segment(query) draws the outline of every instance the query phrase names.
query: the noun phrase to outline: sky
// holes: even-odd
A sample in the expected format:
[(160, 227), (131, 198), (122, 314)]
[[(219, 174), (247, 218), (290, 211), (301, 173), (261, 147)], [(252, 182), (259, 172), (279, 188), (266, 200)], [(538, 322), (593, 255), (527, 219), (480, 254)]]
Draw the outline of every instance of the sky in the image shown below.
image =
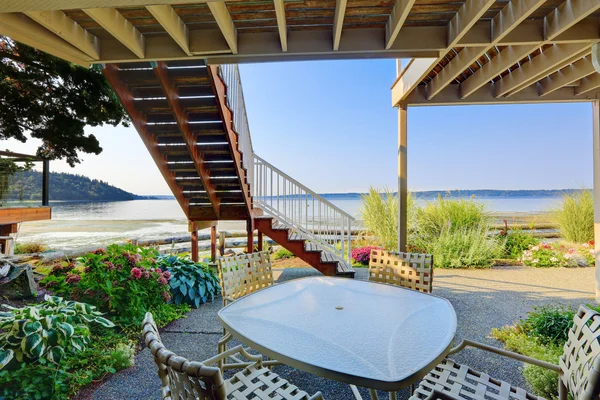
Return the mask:
[[(391, 106), (391, 85), (396, 77), (395, 60), (362, 60), (358, 61), (320, 61), (240, 65), (242, 81), (253, 144), (255, 153), (318, 193), (366, 192), (369, 187), (397, 189), (397, 110)], [(462, 189), (554, 189), (592, 187), (592, 111), (590, 103), (572, 104), (475, 106), (411, 107), (408, 112), (408, 185), (410, 191)], [(85, 129), (97, 136), (104, 150), (100, 155), (84, 155), (82, 163), (73, 168), (60, 161), (51, 162), (51, 170), (81, 174), (104, 181), (137, 194), (171, 194), (167, 186), (134, 128), (105, 126)], [(25, 144), (11, 140), (1, 144), (11, 151), (33, 153), (38, 144), (32, 140)]]

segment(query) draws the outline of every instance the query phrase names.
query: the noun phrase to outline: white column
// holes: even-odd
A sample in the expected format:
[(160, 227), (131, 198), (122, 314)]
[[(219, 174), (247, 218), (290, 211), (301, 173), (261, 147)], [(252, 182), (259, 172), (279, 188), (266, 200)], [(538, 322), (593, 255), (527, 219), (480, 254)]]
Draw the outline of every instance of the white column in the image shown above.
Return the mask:
[(398, 108), (398, 199), (399, 203), (398, 214), (398, 251), (402, 252), (406, 251), (407, 237), (407, 150), (407, 105), (400, 105)]
[(596, 301), (600, 303), (600, 101), (596, 99), (593, 103), (593, 155), (594, 181), (593, 185), (594, 197), (594, 230), (596, 277)]

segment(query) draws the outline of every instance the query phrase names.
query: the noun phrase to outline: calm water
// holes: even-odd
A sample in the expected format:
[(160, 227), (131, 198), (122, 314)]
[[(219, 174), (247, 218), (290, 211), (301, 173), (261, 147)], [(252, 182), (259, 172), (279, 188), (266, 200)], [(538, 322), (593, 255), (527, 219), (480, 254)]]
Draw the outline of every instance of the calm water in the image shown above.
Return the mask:
[[(70, 249), (83, 246), (106, 245), (116, 241), (122, 241), (132, 238), (161, 238), (174, 236), (187, 235), (187, 222), (181, 209), (175, 200), (136, 200), (119, 202), (52, 202), (52, 220), (23, 223), (16, 240), (21, 242), (34, 241), (42, 241), (56, 249)], [(484, 202), (489, 211), (508, 214), (513, 213), (537, 213), (547, 211), (554, 207), (560, 199), (551, 197), (494, 197), (477, 199)], [(357, 199), (336, 200), (332, 203), (359, 219), (360, 213), (361, 201)], [(219, 225), (219, 230), (241, 230), (245, 228), (245, 222), (224, 222)], [(424, 204), (426, 200), (417, 200), (417, 204)]]

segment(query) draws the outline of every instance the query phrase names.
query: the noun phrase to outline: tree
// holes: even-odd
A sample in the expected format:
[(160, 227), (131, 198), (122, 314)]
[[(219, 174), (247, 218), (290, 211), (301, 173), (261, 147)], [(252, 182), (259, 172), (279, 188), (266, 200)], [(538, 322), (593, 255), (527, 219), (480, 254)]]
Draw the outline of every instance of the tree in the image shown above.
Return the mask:
[(87, 69), (4, 37), (0, 36), (0, 140), (13, 138), (23, 142), (27, 141), (27, 135), (43, 141), (37, 152), (38, 156), (50, 159), (64, 159), (72, 166), (81, 162), (79, 157), (81, 152), (99, 154), (102, 150), (96, 136), (84, 132), (84, 126), (101, 126), (105, 124), (127, 126), (129, 119), (112, 89), (98, 66)]

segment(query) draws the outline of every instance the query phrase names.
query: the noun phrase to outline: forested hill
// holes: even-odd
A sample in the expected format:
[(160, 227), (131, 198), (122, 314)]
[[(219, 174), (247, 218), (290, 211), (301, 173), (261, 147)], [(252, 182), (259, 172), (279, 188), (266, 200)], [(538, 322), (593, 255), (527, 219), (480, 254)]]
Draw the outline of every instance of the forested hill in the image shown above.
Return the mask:
[[(80, 175), (65, 173), (58, 173), (50, 172), (50, 201), (66, 200), (112, 201), (127, 200), (132, 200), (140, 197), (118, 188), (100, 180), (93, 179)], [(11, 180), (10, 187), (10, 192), (6, 200), (41, 200), (42, 194), (42, 173), (37, 171), (29, 171), (15, 174)]]

